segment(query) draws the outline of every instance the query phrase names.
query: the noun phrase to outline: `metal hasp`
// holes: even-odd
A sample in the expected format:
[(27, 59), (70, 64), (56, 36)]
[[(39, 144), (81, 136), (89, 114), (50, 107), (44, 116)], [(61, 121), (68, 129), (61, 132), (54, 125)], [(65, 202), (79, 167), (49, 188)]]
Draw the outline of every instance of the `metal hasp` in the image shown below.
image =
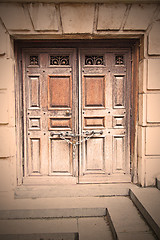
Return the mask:
[(90, 132), (88, 131), (84, 132), (85, 135), (93, 135), (98, 134), (102, 135), (103, 133), (102, 129), (101, 131), (94, 131), (94, 130)]

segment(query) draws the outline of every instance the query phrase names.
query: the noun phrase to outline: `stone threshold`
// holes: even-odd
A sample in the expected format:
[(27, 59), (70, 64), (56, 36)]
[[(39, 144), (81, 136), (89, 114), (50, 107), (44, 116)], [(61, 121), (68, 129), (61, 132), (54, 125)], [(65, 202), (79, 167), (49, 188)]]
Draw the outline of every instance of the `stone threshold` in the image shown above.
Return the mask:
[(131, 183), (116, 183), (112, 184), (86, 184), (66, 185), (62, 185), (42, 186), (23, 186), (17, 187), (17, 188), (14, 195), (15, 199), (25, 199), (32, 198), (30, 199), (39, 198), (48, 198), (69, 197), (102, 197), (123, 196), (128, 196), (129, 194), (129, 189), (136, 188), (137, 186)]

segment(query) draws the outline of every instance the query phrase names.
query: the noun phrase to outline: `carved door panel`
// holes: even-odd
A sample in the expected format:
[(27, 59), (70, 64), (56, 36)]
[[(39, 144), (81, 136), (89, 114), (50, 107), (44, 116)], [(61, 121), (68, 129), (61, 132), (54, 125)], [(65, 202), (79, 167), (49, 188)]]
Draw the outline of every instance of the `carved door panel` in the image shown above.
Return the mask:
[(130, 136), (129, 132), (130, 114), (130, 85), (129, 81), (130, 75), (130, 53), (126, 50), (90, 49), (91, 50), (83, 49), (81, 51), (81, 72), (82, 90), (81, 94), (82, 98), (82, 108), (80, 120), (82, 124), (82, 128), (83, 136), (87, 135), (86, 141), (83, 141), (80, 151), (80, 174), (79, 178), (80, 182), (86, 182), (97, 183), (130, 181)]
[[(23, 54), (23, 96), (24, 118), (24, 174), (23, 183), (26, 184), (33, 183), (31, 184), (70, 183), (77, 183), (77, 152), (72, 153), (72, 145), (65, 142), (71, 140), (71, 133), (73, 134), (77, 131), (76, 127), (77, 117), (76, 115), (77, 103), (75, 96), (76, 92), (75, 59), (75, 49), (41, 49), (37, 50), (33, 49), (24, 49)], [(62, 135), (67, 132), (66, 140), (62, 139)]]

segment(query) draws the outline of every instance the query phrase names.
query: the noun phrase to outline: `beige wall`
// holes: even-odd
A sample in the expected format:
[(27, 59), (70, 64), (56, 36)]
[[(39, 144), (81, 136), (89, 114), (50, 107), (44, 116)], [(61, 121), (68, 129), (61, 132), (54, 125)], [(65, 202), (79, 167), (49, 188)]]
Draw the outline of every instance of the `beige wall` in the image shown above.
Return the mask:
[(140, 61), (139, 66), (139, 122), (137, 123), (138, 135), (137, 139), (138, 147), (135, 159), (138, 158), (138, 182), (143, 186), (154, 185), (156, 176), (160, 173), (160, 7), (157, 3), (153, 4), (127, 4), (123, 3), (119, 4), (73, 4), (35, 3), (37, 4), (0, 3), (0, 84), (0, 183), (0, 192), (13, 190), (16, 185), (16, 164), (17, 158), (16, 153), (17, 145), (16, 141), (15, 100), (15, 89), (16, 83), (14, 70), (15, 64), (15, 60), (13, 52), (13, 43), (12, 39), (41, 39), (72, 38), (107, 38), (121, 38), (126, 37), (128, 38), (144, 36), (144, 59)]

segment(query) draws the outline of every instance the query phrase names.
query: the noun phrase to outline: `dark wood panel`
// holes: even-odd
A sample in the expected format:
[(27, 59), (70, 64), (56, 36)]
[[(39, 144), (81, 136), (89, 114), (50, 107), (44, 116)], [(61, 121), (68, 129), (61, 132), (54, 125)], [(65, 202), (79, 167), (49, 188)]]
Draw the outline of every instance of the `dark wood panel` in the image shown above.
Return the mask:
[(87, 76), (85, 76), (84, 79), (84, 94), (85, 100), (84, 98), (85, 107), (104, 107), (105, 105), (105, 81), (104, 77), (96, 76), (91, 76), (93, 77)]
[(50, 76), (49, 79), (48, 87), (49, 103), (48, 102), (49, 108), (57, 108), (55, 107), (62, 108), (67, 108), (71, 107), (71, 81), (70, 77), (66, 76)]

